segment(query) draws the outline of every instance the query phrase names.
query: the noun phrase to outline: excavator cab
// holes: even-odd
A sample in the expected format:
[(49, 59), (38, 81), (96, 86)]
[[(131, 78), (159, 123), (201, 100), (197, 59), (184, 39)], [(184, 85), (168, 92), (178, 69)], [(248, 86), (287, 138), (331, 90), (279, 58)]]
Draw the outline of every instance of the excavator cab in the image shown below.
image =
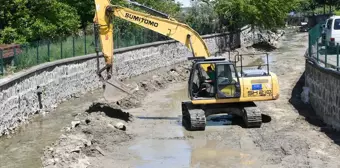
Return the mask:
[[(239, 78), (234, 64), (222, 57), (220, 58), (212, 57), (214, 58), (202, 59), (196, 59), (192, 66), (192, 68), (189, 79), (188, 88), (189, 98), (192, 100), (223, 99), (228, 98), (239, 98), (241, 90)], [(204, 67), (207, 67), (207, 71), (204, 70)]]

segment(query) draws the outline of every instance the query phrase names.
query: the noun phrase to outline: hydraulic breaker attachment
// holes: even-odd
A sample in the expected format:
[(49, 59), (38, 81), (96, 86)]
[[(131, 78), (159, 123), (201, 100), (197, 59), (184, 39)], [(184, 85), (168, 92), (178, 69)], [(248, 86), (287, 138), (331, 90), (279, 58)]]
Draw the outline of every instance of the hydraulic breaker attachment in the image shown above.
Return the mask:
[[(112, 64), (107, 64), (102, 68), (100, 70), (100, 58), (98, 42), (99, 37), (98, 30), (98, 24), (94, 23), (95, 41), (95, 49), (97, 56), (97, 75), (98, 75), (103, 87), (104, 91), (104, 98), (109, 102), (116, 102), (128, 96), (133, 94), (137, 89), (138, 91), (138, 85), (136, 84), (125, 84), (118, 79), (114, 76), (112, 76), (112, 68), (113, 70)], [(105, 71), (106, 69), (106, 78), (105, 80), (101, 72)]]

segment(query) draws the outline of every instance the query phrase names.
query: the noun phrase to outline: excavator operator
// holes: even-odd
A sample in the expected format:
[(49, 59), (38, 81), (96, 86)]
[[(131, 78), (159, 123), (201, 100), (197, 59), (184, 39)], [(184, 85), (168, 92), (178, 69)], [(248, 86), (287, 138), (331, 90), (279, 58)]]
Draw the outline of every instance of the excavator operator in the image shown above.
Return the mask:
[(215, 81), (216, 76), (215, 75), (215, 71), (213, 70), (212, 69), (210, 65), (208, 68), (207, 66), (207, 73), (211, 81), (211, 82)]

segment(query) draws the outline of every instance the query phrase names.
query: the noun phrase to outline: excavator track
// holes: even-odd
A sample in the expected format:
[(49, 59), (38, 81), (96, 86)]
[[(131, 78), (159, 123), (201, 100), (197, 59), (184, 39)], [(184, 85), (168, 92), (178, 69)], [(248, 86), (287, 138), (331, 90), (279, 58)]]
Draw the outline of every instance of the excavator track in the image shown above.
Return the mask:
[(182, 103), (182, 123), (186, 128), (187, 129), (191, 131), (201, 131), (205, 130), (206, 124), (206, 118), (204, 110), (200, 109), (191, 109), (192, 106), (191, 105), (186, 103)]
[(262, 118), (261, 111), (258, 107), (254, 106), (256, 107), (244, 107), (244, 109), (243, 116), (242, 116), (246, 127), (249, 128), (257, 128), (261, 127), (262, 123)]

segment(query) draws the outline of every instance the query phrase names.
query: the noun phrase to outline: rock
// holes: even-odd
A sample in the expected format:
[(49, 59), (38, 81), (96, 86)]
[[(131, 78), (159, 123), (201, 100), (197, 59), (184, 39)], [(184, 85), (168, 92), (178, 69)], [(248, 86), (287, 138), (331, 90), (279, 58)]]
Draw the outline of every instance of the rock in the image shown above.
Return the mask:
[(52, 157), (51, 159), (49, 159), (45, 160), (44, 166), (54, 165), (55, 161)]
[(125, 131), (126, 130), (126, 126), (122, 123), (120, 122), (116, 124), (115, 127), (117, 129)]
[(59, 162), (61, 160), (58, 158), (54, 158), (54, 164)]
[(141, 86), (144, 87), (148, 86), (147, 85), (147, 83), (148, 82), (145, 81), (141, 82)]
[(80, 122), (81, 121), (73, 121), (71, 122), (72, 128), (78, 127), (76, 126), (79, 126)]
[(90, 119), (86, 119), (85, 122), (87, 124), (89, 124), (91, 122)]
[(65, 130), (65, 132), (70, 132), (71, 130), (71, 128), (70, 127), (66, 127)]
[(111, 128), (115, 128), (113, 125), (109, 124), (107, 126)]

